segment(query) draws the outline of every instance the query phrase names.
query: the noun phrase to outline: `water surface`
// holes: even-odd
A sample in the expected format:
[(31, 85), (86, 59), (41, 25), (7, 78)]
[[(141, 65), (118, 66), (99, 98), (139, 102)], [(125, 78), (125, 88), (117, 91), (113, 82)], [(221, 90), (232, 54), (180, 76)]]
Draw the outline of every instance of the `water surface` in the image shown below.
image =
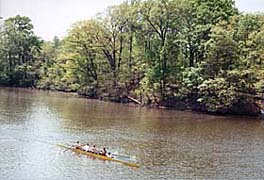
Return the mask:
[[(136, 179), (140, 180), (159, 179), (181, 179), (185, 178), (192, 179), (198, 178), (215, 179), (237, 179), (246, 178), (255, 179), (264, 177), (264, 121), (257, 118), (243, 117), (231, 117), (213, 116), (189, 112), (150, 109), (80, 98), (73, 95), (61, 93), (35, 91), (23, 89), (0, 88), (0, 179), (19, 179), (23, 180), (38, 179), (105, 179), (109, 180), (118, 179)], [(116, 151), (120, 153), (134, 155), (141, 166), (140, 168), (133, 168), (116, 163), (95, 159), (56, 147), (56, 143), (70, 143), (76, 141), (87, 142)]]

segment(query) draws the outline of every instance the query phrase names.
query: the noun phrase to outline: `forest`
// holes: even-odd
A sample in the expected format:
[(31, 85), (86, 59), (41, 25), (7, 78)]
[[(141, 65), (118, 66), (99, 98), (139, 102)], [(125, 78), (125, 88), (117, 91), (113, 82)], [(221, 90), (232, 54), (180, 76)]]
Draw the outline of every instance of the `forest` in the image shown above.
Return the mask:
[[(159, 107), (164, 107), (182, 110), (191, 110), (217, 114), (259, 115), (263, 109), (264, 95), (264, 13), (242, 13), (236, 8), (234, 0), (133, 0), (116, 6), (112, 6), (93, 18), (77, 22), (68, 29), (67, 35), (62, 38), (54, 37), (53, 41), (44, 41), (36, 35), (30, 18), (18, 15), (7, 19), (0, 19), (0, 86), (22, 87), (69, 92), (75, 92), (84, 97), (124, 103), (132, 102), (142, 106)], [(49, 27), (45, 30), (49, 32)]]

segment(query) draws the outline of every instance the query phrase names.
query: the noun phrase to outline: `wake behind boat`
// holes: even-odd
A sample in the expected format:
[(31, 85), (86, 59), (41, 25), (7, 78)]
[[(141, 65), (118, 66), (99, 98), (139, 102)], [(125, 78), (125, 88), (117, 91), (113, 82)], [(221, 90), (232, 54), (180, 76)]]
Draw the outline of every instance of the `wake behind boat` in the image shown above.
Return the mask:
[(76, 148), (77, 147), (61, 144), (57, 144), (57, 146), (67, 149), (72, 150), (74, 152), (81, 154), (90, 156), (95, 157), (100, 159), (105, 160), (111, 161), (123, 164), (128, 166), (135, 167), (139, 168), (139, 164), (133, 163), (118, 159), (115, 157), (109, 157), (105, 155), (98, 154), (91, 152), (83, 150), (84, 149)]

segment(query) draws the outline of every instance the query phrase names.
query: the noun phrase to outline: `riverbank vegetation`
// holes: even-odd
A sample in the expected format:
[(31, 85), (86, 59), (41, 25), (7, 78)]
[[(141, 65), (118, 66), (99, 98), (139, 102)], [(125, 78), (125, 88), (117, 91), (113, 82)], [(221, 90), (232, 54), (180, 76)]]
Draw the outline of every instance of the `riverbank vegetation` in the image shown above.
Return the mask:
[(94, 18), (77, 22), (70, 28), (67, 35), (62, 39), (55, 37), (52, 42), (43, 41), (34, 34), (30, 18), (18, 16), (6, 19), (1, 27), (0, 50), (0, 81), (1, 85), (26, 87), (73, 92), (77, 92), (83, 96), (119, 102), (134, 102), (142, 105), (170, 107), (180, 109), (189, 109), (213, 113), (258, 115), (261, 110), (264, 87), (264, 15), (260, 13), (254, 14), (246, 14), (238, 11), (233, 0), (164, 0), (158, 1), (152, 0), (140, 1), (135, 0), (110, 7), (103, 13)]

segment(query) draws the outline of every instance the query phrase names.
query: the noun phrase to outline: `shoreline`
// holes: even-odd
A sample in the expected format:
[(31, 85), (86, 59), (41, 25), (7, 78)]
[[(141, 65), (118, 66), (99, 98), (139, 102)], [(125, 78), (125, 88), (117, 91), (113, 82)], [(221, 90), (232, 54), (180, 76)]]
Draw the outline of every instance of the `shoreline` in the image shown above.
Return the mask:
[(136, 103), (128, 98), (124, 97), (114, 97), (117, 98), (122, 99), (124, 100), (119, 102), (114, 100), (109, 99), (106, 97), (102, 97), (92, 98), (88, 96), (82, 95), (81, 95), (77, 92), (71, 92), (59, 90), (47, 90), (38, 88), (26, 87), (16, 87), (4, 86), (0, 86), (0, 88), (12, 89), (23, 90), (27, 90), (40, 92), (40, 91), (44, 92), (59, 93), (67, 95), (71, 95), (75, 97), (86, 99), (94, 100), (98, 101), (115, 103), (128, 105), (131, 107), (145, 107), (145, 108), (161, 110), (162, 109), (176, 111), (191, 112), (201, 114), (211, 115), (218, 116), (232, 116), (255, 117), (262, 118), (264, 117), (262, 113), (256, 114), (257, 113), (249, 114), (245, 114), (227, 113), (211, 112), (203, 110), (194, 110), (196, 109), (190, 107), (186, 104), (182, 106), (178, 107), (174, 106), (168, 106), (153, 104), (147, 104), (149, 105)]

